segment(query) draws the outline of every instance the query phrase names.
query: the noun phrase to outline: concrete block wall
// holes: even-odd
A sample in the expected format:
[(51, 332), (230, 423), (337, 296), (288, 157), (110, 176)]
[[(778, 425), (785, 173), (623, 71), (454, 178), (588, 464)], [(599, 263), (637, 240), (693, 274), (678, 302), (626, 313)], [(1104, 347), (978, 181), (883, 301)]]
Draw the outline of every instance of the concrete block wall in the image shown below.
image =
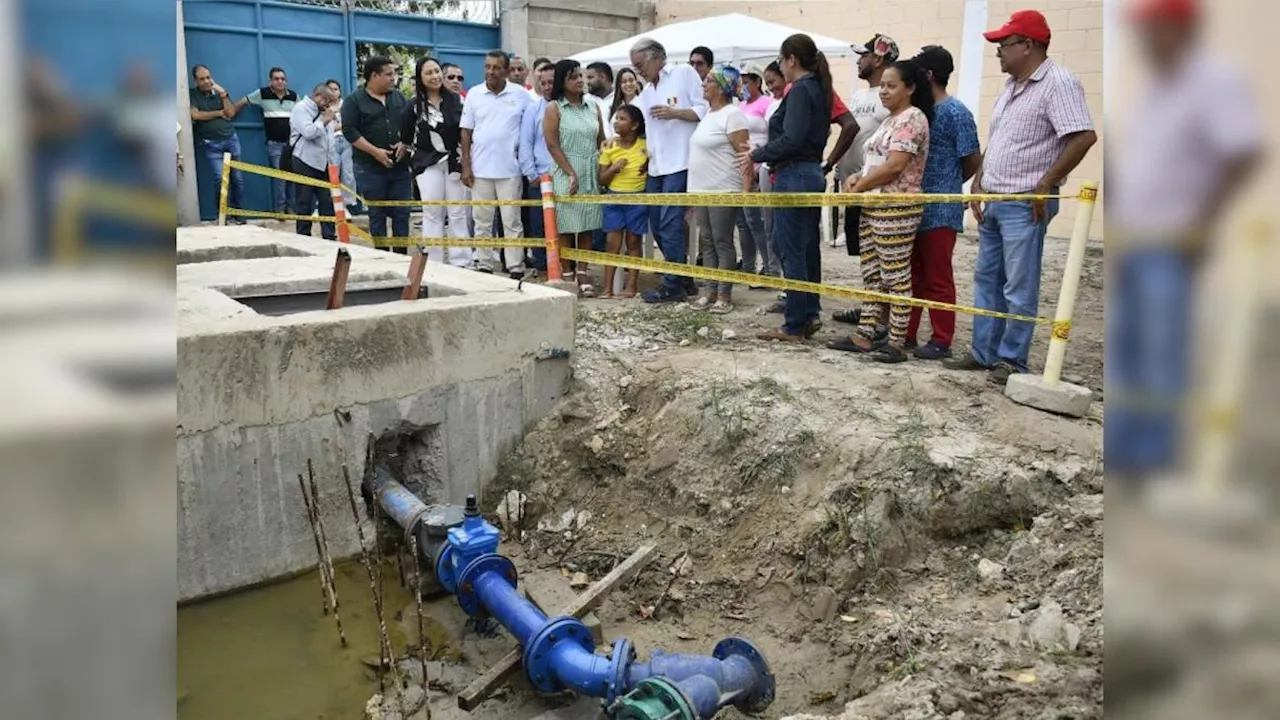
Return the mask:
[[(366, 477), (368, 460), (385, 467), (428, 502), (462, 503), (468, 493), (481, 493), (502, 458), (568, 389), (571, 366), (565, 353), (574, 343), (574, 297), (536, 284), (518, 290), (511, 280), (430, 263), (425, 274), (430, 298), (276, 316), (260, 315), (236, 297), (326, 292), (333, 265), (333, 243), (250, 226), (182, 228), (178, 234), (177, 305), (177, 504), (178, 600), (186, 601), (275, 579), (315, 565), (315, 550), (296, 477), (314, 460), (321, 514), (334, 558), (347, 558), (359, 550), (340, 467), (347, 463), (354, 484)], [(399, 287), (407, 275), (409, 257), (352, 245), (348, 295), (372, 287)]]
[(545, 56), (555, 60), (631, 37), (653, 27), (653, 4), (647, 0), (512, 0), (502, 4), (502, 22), (504, 47), (529, 59)]
[[(974, 3), (963, 0), (755, 0), (736, 2), (721, 0), (659, 0), (654, 18), (659, 25), (736, 12), (854, 43), (864, 43), (877, 31), (895, 38), (904, 56), (913, 55), (922, 45), (939, 44), (951, 50), (958, 64), (949, 89), (956, 94), (959, 80), (966, 72), (962, 51), (966, 6)], [(1102, 8), (1100, 0), (985, 0), (987, 7), (986, 30), (1000, 26), (1014, 10), (1036, 8), (1044, 12), (1055, 34), (1050, 57), (1066, 65), (1081, 78), (1100, 137), (1102, 117)], [(990, 112), (1003, 85), (993, 46), (983, 47), (980, 106), (972, 109), (979, 118), (979, 132), (984, 148), (989, 131)], [(1082, 178), (1102, 180), (1103, 143), (1101, 139), (1073, 176), (1065, 192), (1074, 192)], [(846, 99), (858, 82), (853, 58), (836, 58), (831, 63), (837, 91)], [(1049, 231), (1055, 236), (1069, 236), (1074, 223), (1075, 202), (1066, 201)], [(1102, 239), (1102, 205), (1096, 210), (1090, 238)]]

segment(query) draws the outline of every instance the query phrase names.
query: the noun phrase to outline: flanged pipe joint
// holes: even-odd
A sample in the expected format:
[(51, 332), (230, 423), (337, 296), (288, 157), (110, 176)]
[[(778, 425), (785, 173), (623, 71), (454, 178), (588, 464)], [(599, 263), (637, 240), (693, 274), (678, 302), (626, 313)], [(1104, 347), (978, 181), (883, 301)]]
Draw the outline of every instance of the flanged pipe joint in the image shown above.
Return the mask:
[[(513, 562), (497, 553), (500, 532), (481, 517), (474, 496), (469, 496), (460, 523), (448, 528), (446, 541), (433, 556), (420, 556), (419, 563), (445, 589), (456, 594), (462, 608), (472, 617), (493, 617), (522, 644), (524, 669), (532, 685), (543, 693), (567, 691), (602, 699), (611, 716), (633, 720), (708, 720), (730, 705), (747, 714), (759, 713), (769, 706), (774, 698), (775, 680), (763, 653), (749, 641), (733, 636), (718, 642), (710, 656), (670, 654), (655, 650), (647, 662), (637, 662), (633, 644), (625, 638), (616, 640), (608, 656), (597, 654), (591, 633), (580, 620), (570, 617), (549, 618), (517, 591), (517, 574)], [(382, 477), (375, 496), (391, 518), (413, 532), (404, 522), (421, 525), (428, 507), (392, 479)]]

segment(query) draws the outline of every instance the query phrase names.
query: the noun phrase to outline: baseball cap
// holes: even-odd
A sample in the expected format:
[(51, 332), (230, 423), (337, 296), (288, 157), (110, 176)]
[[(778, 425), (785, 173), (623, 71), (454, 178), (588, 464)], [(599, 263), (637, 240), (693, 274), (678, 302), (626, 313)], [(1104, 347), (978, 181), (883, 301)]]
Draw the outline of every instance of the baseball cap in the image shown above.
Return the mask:
[(1201, 9), (1201, 2), (1197, 0), (1139, 0), (1131, 5), (1129, 14), (1130, 18), (1138, 22), (1164, 20), (1185, 22), (1198, 19)]
[(747, 75), (754, 75), (758, 77), (763, 78), (764, 71), (762, 67), (755, 63), (745, 63), (740, 70), (740, 74), (744, 76)]
[(1050, 42), (1051, 32), (1046, 19), (1040, 12), (1033, 10), (1022, 10), (1012, 14), (1008, 22), (998, 29), (984, 33), (984, 37), (990, 42), (999, 42), (1010, 36), (1019, 35), (1046, 44)]
[(924, 47), (912, 60), (923, 68), (936, 74), (950, 76), (954, 71), (954, 61), (950, 52), (940, 45), (930, 45)]
[(868, 53), (883, 57), (890, 62), (896, 61), (899, 57), (899, 48), (897, 42), (886, 35), (876, 33), (865, 45), (851, 45), (853, 52), (859, 55), (868, 54)]

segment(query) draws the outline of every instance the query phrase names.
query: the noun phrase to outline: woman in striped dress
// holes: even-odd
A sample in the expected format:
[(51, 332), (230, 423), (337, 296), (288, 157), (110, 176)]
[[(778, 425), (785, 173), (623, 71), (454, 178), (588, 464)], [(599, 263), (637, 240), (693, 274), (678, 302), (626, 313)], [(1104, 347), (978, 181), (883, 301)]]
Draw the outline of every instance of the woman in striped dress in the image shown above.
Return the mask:
[[(597, 170), (600, 148), (604, 141), (604, 130), (597, 107), (585, 98), (585, 85), (580, 64), (572, 60), (562, 60), (556, 64), (551, 100), (545, 112), (544, 133), (549, 153), (554, 161), (552, 169), (553, 189), (557, 196), (600, 193)], [(594, 232), (602, 226), (602, 206), (598, 204), (559, 203), (556, 208), (556, 218), (561, 248), (590, 249)], [(581, 294), (588, 297), (595, 296), (591, 285), (582, 282), (585, 273), (573, 273)], [(573, 272), (576, 264), (562, 260), (562, 273)]]
[[(919, 194), (928, 153), (930, 124), (933, 117), (932, 89), (924, 70), (912, 60), (902, 60), (891, 65), (884, 71), (879, 98), (891, 115), (867, 142), (864, 169), (861, 175), (848, 178), (845, 191), (855, 193)], [(870, 203), (863, 208), (859, 229), (862, 274), (866, 289), (886, 294), (908, 297), (912, 294), (911, 259), (916, 232), (923, 215), (923, 205), (918, 202)], [(905, 345), (911, 309), (907, 304), (889, 303), (889, 338), (883, 343), (876, 340), (876, 329), (884, 311), (884, 303), (864, 302), (861, 309), (859, 329), (851, 336), (829, 344), (830, 349), (869, 354), (872, 359), (890, 364), (906, 361)]]

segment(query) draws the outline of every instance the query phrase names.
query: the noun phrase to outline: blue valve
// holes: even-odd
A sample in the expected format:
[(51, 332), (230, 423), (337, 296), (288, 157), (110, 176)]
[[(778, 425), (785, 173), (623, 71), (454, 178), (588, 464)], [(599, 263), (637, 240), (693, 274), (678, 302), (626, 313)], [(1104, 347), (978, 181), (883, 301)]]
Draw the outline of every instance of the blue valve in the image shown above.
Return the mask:
[(496, 554), (500, 543), (500, 531), (480, 515), (475, 495), (467, 495), (463, 524), (448, 531), (448, 548), (441, 558), (440, 571), (442, 585), (453, 593), (456, 589), (459, 575), (474, 561), (486, 555)]

